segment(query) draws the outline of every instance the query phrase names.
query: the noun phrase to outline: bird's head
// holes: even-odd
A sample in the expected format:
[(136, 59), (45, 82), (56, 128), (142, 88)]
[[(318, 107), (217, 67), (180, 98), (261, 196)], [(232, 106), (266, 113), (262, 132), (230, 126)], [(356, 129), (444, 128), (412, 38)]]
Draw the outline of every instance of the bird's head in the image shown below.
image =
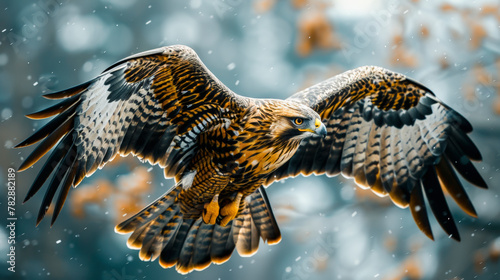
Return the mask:
[(327, 133), (326, 126), (322, 123), (321, 118), (314, 110), (304, 105), (297, 102), (287, 101), (282, 101), (279, 105), (274, 108), (274, 113), (275, 119), (271, 127), (271, 133), (276, 137), (278, 137), (284, 140), (301, 140), (307, 137), (314, 136), (318, 136), (325, 137)]

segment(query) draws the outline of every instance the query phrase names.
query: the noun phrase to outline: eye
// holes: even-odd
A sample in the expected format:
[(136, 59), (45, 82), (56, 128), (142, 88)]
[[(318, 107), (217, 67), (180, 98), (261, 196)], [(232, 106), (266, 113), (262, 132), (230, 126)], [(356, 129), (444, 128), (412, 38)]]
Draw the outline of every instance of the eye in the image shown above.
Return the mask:
[(293, 121), (295, 125), (302, 125), (304, 121), (302, 118), (295, 118)]

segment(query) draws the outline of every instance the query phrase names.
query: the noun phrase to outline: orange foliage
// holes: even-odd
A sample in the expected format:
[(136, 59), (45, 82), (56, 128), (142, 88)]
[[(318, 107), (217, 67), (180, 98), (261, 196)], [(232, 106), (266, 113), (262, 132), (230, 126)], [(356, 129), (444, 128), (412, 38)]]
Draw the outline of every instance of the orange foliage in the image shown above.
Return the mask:
[(305, 12), (298, 21), (298, 36), (296, 48), (298, 54), (302, 56), (308, 56), (314, 48), (330, 49), (340, 49), (340, 41), (335, 35), (333, 27), (324, 13), (324, 12), (318, 9), (313, 9), (313, 10)]
[(463, 86), (463, 93), (466, 101), (471, 102), (475, 101), (476, 100), (475, 89), (473, 85), (471, 84), (467, 84)]
[(492, 75), (486, 70), (484, 66), (480, 64), (476, 64), (473, 69), (473, 74), (476, 80), (479, 84), (486, 85), (493, 85)]
[[(463, 92), (464, 96), (467, 101), (476, 101), (475, 86), (481, 86), (488, 87), (496, 91), (497, 95), (495, 99), (492, 103), (492, 109), (495, 114), (500, 114), (500, 83), (491, 72), (489, 72), (482, 64), (476, 64), (472, 70), (472, 81), (468, 81), (463, 88)], [(497, 70), (497, 74), (500, 73), (500, 59), (497, 59), (496, 63)]]
[[(500, 97), (497, 97), (493, 103), (493, 112), (496, 114), (500, 115)], [(500, 88), (498, 91), (498, 95), (500, 96)]]
[(259, 0), (254, 2), (254, 8), (257, 13), (263, 13), (267, 12), (273, 8), (276, 3), (276, 0)]
[(486, 261), (486, 257), (484, 253), (480, 250), (478, 250), (473, 254), (474, 269), (476, 273), (482, 273), (485, 266)]
[(393, 252), (396, 250), (397, 246), (397, 239), (392, 235), (387, 235), (385, 239), (384, 240), (384, 244), (383, 242), (385, 249), (389, 252)]
[(498, 237), (491, 241), (488, 245), (475, 251), (473, 256), (474, 268), (477, 273), (481, 273), (484, 272), (490, 262), (497, 262), (500, 257), (500, 237)]
[(292, 0), (291, 3), (292, 1), (292, 6), (296, 9), (301, 9), (305, 7), (309, 2), (308, 0)]
[(82, 218), (85, 216), (85, 212), (84, 207), (88, 204), (96, 204), (102, 208), (104, 207), (104, 203), (106, 198), (110, 197), (115, 191), (111, 183), (107, 180), (102, 179), (95, 182), (94, 186), (82, 185), (77, 188), (73, 193), (71, 197), (72, 201), (71, 204), (72, 214), (78, 218)]
[(441, 11), (445, 12), (456, 11), (456, 8), (452, 5), (448, 3), (445, 3), (440, 6)]
[(439, 61), (439, 64), (441, 69), (445, 69), (449, 68), (450, 65), (446, 57), (447, 56), (442, 56)]
[(428, 38), (430, 34), (430, 30), (429, 29), (426, 25), (422, 25), (420, 29), (420, 34), (423, 39), (427, 39)]
[(115, 183), (105, 179), (98, 180), (93, 186), (83, 185), (74, 191), (71, 197), (72, 201), (71, 205), (72, 213), (75, 217), (82, 218), (85, 216), (85, 205), (94, 204), (98, 205), (101, 209), (105, 209), (107, 202), (113, 203), (114, 212), (112, 210), (116, 222), (121, 221), (124, 216), (136, 213), (142, 209), (146, 204), (142, 197), (146, 193), (150, 192), (150, 187), (151, 175), (146, 168), (141, 166), (135, 169), (132, 173), (125, 175), (119, 177)]
[(489, 4), (485, 4), (481, 9), (480, 15), (484, 16), (491, 15), (497, 16), (500, 15), (500, 6), (498, 5)]
[(417, 66), (418, 64), (418, 60), (416, 56), (407, 49), (404, 45), (404, 38), (399, 34), (398, 34), (393, 37), (393, 45), (396, 46), (391, 55), (390, 59), (391, 64), (395, 66), (400, 66), (413, 68)]
[(398, 269), (395, 275), (390, 277), (386, 277), (385, 279), (392, 280), (400, 280), (407, 279), (411, 280), (422, 279), (423, 275), (423, 273), (420, 267), (420, 264), (416, 258), (412, 256), (411, 256), (406, 259)]
[(475, 22), (471, 21), (469, 21), (469, 25), (471, 30), (471, 36), (470, 47), (474, 50), (476, 50), (482, 43), (484, 39), (485, 38), (486, 38), (488, 34), (485, 28), (481, 25)]
[[(421, 240), (417, 239), (412, 241), (409, 246), (410, 255), (406, 258), (404, 260), (399, 267), (398, 267), (391, 273), (383, 278), (388, 280), (419, 279), (423, 278), (423, 272), (421, 268), (421, 264), (418, 260), (416, 256), (417, 252), (422, 249), (422, 244)], [(390, 252), (394, 251), (397, 247), (397, 243), (396, 239), (389, 235), (385, 241), (384, 245), (388, 250)]]

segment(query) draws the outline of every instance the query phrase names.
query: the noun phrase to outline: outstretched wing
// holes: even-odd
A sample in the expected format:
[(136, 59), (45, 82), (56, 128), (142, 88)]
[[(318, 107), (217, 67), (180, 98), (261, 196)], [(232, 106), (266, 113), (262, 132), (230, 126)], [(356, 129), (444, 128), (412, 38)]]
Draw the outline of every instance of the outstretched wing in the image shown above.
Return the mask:
[(293, 95), (289, 99), (306, 104), (319, 113), (327, 128), (327, 136), (323, 139), (313, 138), (303, 141), (295, 155), (285, 164), (268, 177), (266, 184), (291, 176), (317, 174), (336, 175), (340, 173), (346, 177), (353, 178), (358, 186), (369, 189), (381, 196), (389, 195), (394, 203), (402, 208), (410, 206), (412, 214), (418, 226), (429, 238), (433, 239), (424, 201), (424, 193), (434, 215), (447, 234), (459, 241), (460, 237), (445, 199), (443, 188), (447, 191), (468, 215), (477, 216), (474, 208), (457, 176), (456, 171), (464, 178), (476, 186), (486, 188), (486, 184), (473, 165), (470, 160), (481, 160), (481, 156), (477, 148), (467, 135), (472, 129), (470, 123), (458, 113), (438, 100), (429, 89), (401, 75), (379, 67), (360, 67), (337, 76)]
[(125, 155), (132, 153), (140, 158), (164, 167), (166, 177), (173, 177), (184, 169), (198, 147), (197, 136), (208, 129), (223, 124), (237, 117), (244, 109), (246, 100), (229, 90), (206, 68), (193, 50), (184, 46), (169, 46), (141, 53), (127, 58), (114, 64), (93, 80), (67, 90), (45, 95), (49, 99), (65, 99), (50, 108), (26, 116), (33, 119), (40, 119), (55, 116), (52, 120), (16, 147), (24, 147), (42, 141), (19, 168), (20, 172), (31, 166), (57, 144), (39, 173), (27, 194), (25, 201), (32, 197), (42, 186), (51, 174), (54, 173), (46, 191), (38, 216), (37, 224), (41, 221), (50, 205), (58, 188), (61, 187), (52, 219), (53, 224), (62, 207), (70, 187), (78, 185), (85, 176), (90, 176), (97, 168), (101, 168), (118, 154)]

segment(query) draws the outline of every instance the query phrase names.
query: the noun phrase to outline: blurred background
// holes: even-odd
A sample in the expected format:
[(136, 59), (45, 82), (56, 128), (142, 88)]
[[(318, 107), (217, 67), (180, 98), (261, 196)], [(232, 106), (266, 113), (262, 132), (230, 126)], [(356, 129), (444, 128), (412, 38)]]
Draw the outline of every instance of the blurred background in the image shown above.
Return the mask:
[[(38, 1), (0, 1), (0, 182), (0, 278), (8, 279), (269, 279), (500, 279), (500, 6), (497, 0), (398, 1), (236, 0), (141, 1), (137, 0), (38, 0)], [(44, 93), (61, 90), (91, 79), (115, 61), (135, 53), (171, 44), (184, 44), (193, 48), (211, 71), (230, 88), (241, 95), (256, 97), (286, 98), (295, 92), (349, 69), (364, 65), (379, 65), (407, 75), (428, 86), (444, 101), (471, 121), (475, 129), (471, 136), (483, 154), (485, 161), (474, 164), (489, 184), (490, 190), (477, 189), (464, 182), (479, 215), (477, 219), (468, 217), (449, 199), (463, 242), (455, 242), (446, 236), (432, 218), (435, 241), (428, 240), (417, 228), (408, 209), (398, 209), (386, 198), (382, 199), (355, 187), (352, 181), (337, 177), (300, 177), (273, 184), (267, 191), (284, 239), (274, 247), (263, 243), (255, 256), (243, 258), (236, 254), (224, 265), (212, 265), (202, 272), (180, 275), (173, 269), (163, 269), (157, 264), (138, 260), (138, 252), (127, 248), (126, 237), (116, 234), (113, 229), (126, 213), (134, 213), (166, 191), (174, 182), (164, 179), (160, 168), (144, 165), (134, 158), (129, 157), (114, 161), (72, 190), (57, 222), (51, 227), (48, 218), (35, 228), (36, 215), (43, 195), (39, 193), (23, 206), (22, 201), (41, 164), (22, 173), (16, 173), (16, 273), (7, 272), (8, 239), (6, 185), (9, 167), (17, 168), (33, 148), (15, 150), (11, 148), (46, 122), (32, 121), (23, 116), (55, 103), (40, 97)]]

